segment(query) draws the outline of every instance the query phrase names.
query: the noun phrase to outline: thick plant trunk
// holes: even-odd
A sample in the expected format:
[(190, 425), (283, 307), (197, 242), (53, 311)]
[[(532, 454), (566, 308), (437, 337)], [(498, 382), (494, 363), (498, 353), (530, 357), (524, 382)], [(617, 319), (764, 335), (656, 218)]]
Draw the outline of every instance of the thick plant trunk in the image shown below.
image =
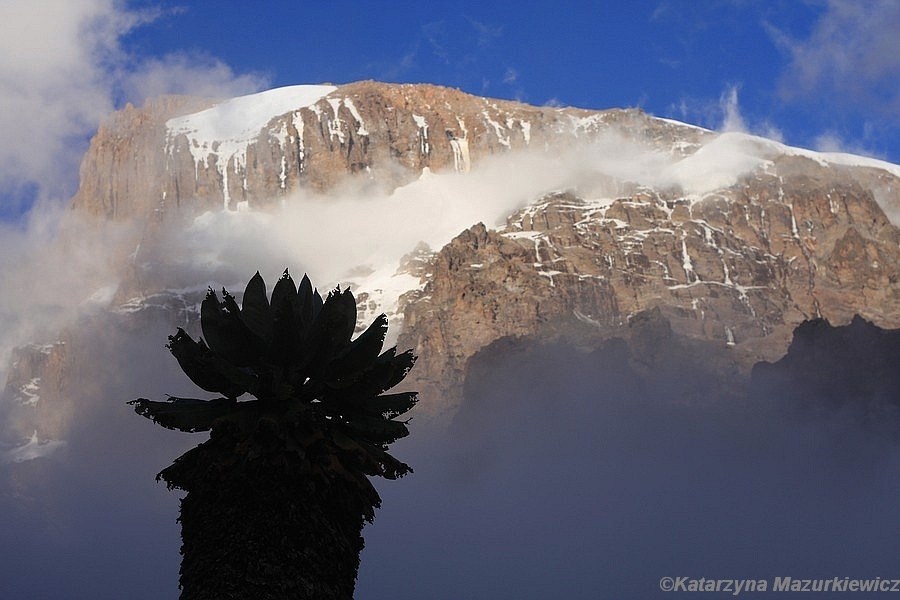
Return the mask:
[(364, 544), (361, 532), (364, 522), (363, 512), (349, 498), (358, 498), (358, 492), (347, 482), (339, 478), (313, 483), (310, 479), (300, 476), (285, 478), (283, 471), (266, 475), (257, 472), (249, 475), (244, 468), (241, 475), (234, 473), (204, 479), (204, 485), (193, 487), (181, 502), (182, 558), (180, 582), (183, 600), (215, 600), (352, 599), (359, 565), (359, 556)]

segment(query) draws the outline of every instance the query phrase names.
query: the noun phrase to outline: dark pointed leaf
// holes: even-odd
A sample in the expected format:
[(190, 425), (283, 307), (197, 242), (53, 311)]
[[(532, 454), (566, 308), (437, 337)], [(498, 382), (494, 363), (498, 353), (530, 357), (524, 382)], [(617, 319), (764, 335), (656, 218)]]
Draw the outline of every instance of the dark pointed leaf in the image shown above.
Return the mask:
[(239, 351), (234, 354), (232, 362), (239, 366), (246, 366), (258, 363), (267, 346), (263, 336), (255, 334), (247, 325), (242, 316), (242, 312), (234, 297), (223, 288), (223, 311), (227, 328), (224, 333), (239, 346)]
[(268, 352), (269, 359), (273, 364), (285, 366), (297, 363), (302, 352), (302, 343), (295, 325), (294, 304), (289, 298), (283, 295), (278, 303), (273, 302), (271, 307), (273, 319), (272, 339)]
[(242, 300), (242, 306), (240, 314), (242, 320), (248, 328), (252, 332), (267, 344), (271, 341), (272, 329), (272, 318), (266, 292), (265, 282), (258, 271), (247, 284)]
[(356, 308), (355, 301), (349, 289), (343, 292), (336, 287), (328, 296), (320, 312), (311, 325), (305, 344), (304, 352), (305, 356), (303, 363), (307, 367), (310, 377), (322, 378), (328, 365), (349, 343), (355, 326), (356, 316)]
[(326, 373), (326, 380), (335, 381), (355, 375), (371, 367), (381, 352), (388, 325), (388, 320), (386, 314), (380, 314), (369, 327), (346, 347), (330, 364)]
[(201, 358), (201, 362), (205, 365), (219, 373), (230, 381), (244, 393), (248, 393), (259, 396), (259, 382), (258, 371), (248, 367), (238, 367), (223, 358), (213, 355)]
[(313, 307), (312, 316), (314, 320), (317, 317), (322, 308), (324, 303), (322, 298), (316, 288), (313, 293)]
[[(380, 391), (385, 391), (394, 387), (402, 381), (413, 367), (417, 358), (411, 349), (395, 356), (396, 348), (392, 348), (390, 356), (381, 355), (385, 356), (384, 363), (390, 365), (390, 376), (386, 382), (386, 386)], [(382, 357), (378, 357), (380, 362)]]
[(357, 306), (355, 298), (348, 286), (344, 292), (339, 294), (340, 310), (340, 314), (343, 318), (342, 328), (339, 332), (341, 344), (349, 344), (356, 327), (357, 319)]
[(296, 316), (298, 329), (301, 337), (305, 337), (317, 311), (315, 307), (314, 290), (308, 275), (304, 274), (298, 289), (298, 298), (300, 309)]
[(396, 347), (392, 347), (380, 355), (371, 367), (356, 375), (351, 383), (344, 382), (340, 385), (330, 384), (328, 392), (330, 396), (343, 399), (364, 398), (370, 398), (392, 388), (402, 381), (414, 364), (416, 359), (415, 355), (409, 350), (399, 355), (396, 354)]
[(201, 329), (207, 345), (214, 351), (225, 343), (221, 341), (220, 331), (224, 317), (222, 313), (221, 305), (217, 296), (213, 289), (209, 288), (205, 298), (201, 304)]
[(271, 300), (271, 308), (275, 309), (287, 303), (292, 305), (292, 313), (297, 301), (297, 289), (287, 269), (286, 268), (281, 277), (276, 284), (273, 290)]
[(220, 393), (229, 398), (235, 398), (248, 391), (248, 388), (225, 375), (212, 364), (215, 357), (203, 342), (194, 341), (183, 329), (178, 328), (176, 334), (170, 337), (167, 346), (185, 373), (195, 385), (209, 392)]
[(262, 343), (260, 339), (251, 332), (240, 318), (240, 310), (232, 295), (223, 290), (224, 301), (220, 303), (216, 294), (211, 288), (201, 305), (201, 326), (205, 340), (212, 352), (237, 366), (247, 366), (257, 362)]

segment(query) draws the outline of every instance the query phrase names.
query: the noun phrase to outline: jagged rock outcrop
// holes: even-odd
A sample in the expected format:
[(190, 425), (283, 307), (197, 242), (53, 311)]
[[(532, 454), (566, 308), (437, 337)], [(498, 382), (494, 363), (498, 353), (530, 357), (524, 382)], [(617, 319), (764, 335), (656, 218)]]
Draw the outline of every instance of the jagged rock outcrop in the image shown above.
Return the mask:
[(603, 338), (616, 334), (641, 311), (660, 309), (676, 333), (693, 339), (714, 341), (746, 371), (758, 360), (775, 360), (783, 354), (795, 326), (807, 319), (824, 318), (835, 324), (846, 324), (856, 313), (889, 329), (900, 327), (900, 230), (891, 224), (871, 194), (844, 169), (816, 165), (806, 159), (786, 157), (777, 161), (773, 171), (756, 173), (727, 188), (700, 196), (645, 188), (615, 199), (587, 200), (569, 192), (555, 193), (509, 217), (506, 227), (493, 232), (480, 223), (462, 233), (436, 255), (431, 279), (406, 308), (401, 345), (417, 348), (421, 356), (416, 385), (441, 395), (451, 407), (457, 402), (468, 364), (478, 350), (505, 336)]
[(123, 220), (135, 217), (145, 218), (152, 222), (161, 219), (167, 185), (162, 176), (167, 170), (168, 157), (166, 153), (166, 121), (177, 115), (193, 112), (207, 108), (213, 101), (181, 96), (166, 96), (148, 100), (143, 107), (137, 108), (130, 104), (110, 116), (101, 126), (91, 143), (81, 165), (79, 189), (72, 201), (72, 209), (116, 220)]
[(900, 329), (885, 330), (856, 315), (848, 325), (835, 327), (823, 319), (814, 319), (803, 323), (795, 330), (787, 353), (776, 362), (761, 362), (753, 367), (749, 395), (751, 403), (762, 406), (775, 405), (786, 417), (805, 420), (841, 419), (847, 422), (856, 422), (867, 430), (895, 441), (900, 430), (900, 342)]
[(10, 362), (10, 367), (0, 405), (0, 439), (13, 440), (36, 432), (40, 439), (60, 439), (75, 409), (66, 398), (64, 383), (71, 380), (71, 357), (66, 341), (58, 341), (50, 344), (31, 344), (14, 349)]

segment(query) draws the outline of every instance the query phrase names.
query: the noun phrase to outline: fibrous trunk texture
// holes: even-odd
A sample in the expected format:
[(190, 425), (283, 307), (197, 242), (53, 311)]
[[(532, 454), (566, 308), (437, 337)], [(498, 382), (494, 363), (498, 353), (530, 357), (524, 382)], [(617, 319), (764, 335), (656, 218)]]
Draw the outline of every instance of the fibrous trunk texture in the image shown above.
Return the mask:
[(183, 600), (213, 600), (352, 599), (359, 563), (359, 555), (364, 545), (361, 532), (364, 521), (363, 513), (346, 500), (355, 496), (352, 491), (341, 489), (350, 484), (334, 479), (327, 485), (300, 477), (286, 482), (283, 475), (257, 473), (248, 475), (244, 468), (239, 475), (233, 472), (216, 478), (215, 484), (194, 487), (181, 502), (182, 558), (180, 582)]

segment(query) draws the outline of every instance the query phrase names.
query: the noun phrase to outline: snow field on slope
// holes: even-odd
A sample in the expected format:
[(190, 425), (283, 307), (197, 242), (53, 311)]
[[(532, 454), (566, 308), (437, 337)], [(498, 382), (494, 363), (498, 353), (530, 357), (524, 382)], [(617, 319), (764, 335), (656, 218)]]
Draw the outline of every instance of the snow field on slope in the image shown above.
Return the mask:
[(173, 135), (184, 133), (191, 140), (202, 146), (212, 149), (214, 142), (250, 143), (271, 119), (300, 108), (308, 107), (335, 90), (335, 86), (315, 85), (297, 85), (278, 88), (251, 95), (242, 96), (221, 102), (210, 108), (199, 112), (170, 119), (165, 125)]

